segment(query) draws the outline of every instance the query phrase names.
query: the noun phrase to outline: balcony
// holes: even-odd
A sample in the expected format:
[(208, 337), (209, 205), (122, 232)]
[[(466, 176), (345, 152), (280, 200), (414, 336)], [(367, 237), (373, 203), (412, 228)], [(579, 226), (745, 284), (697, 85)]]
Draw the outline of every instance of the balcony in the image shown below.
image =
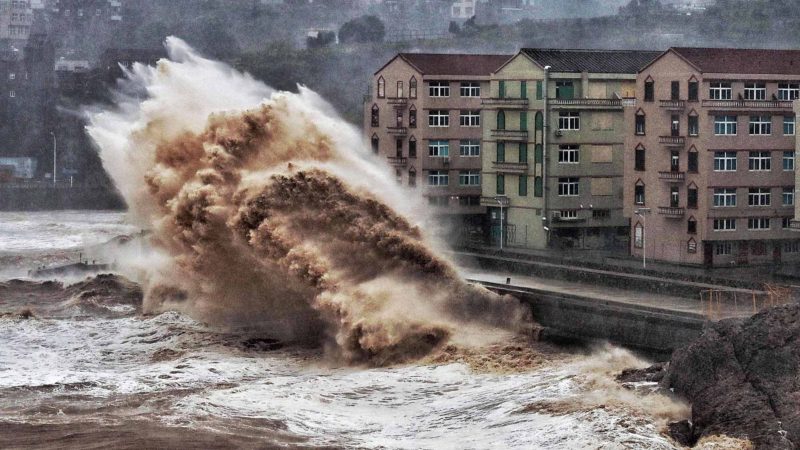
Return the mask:
[(483, 106), (507, 109), (526, 109), (530, 101), (526, 98), (485, 98), (480, 101)]
[(681, 136), (659, 136), (659, 143), (664, 145), (668, 147), (683, 148), (685, 145), (685, 137)]
[(405, 107), (408, 103), (408, 99), (404, 97), (387, 97), (387, 103), (396, 107)]
[(684, 100), (660, 100), (660, 107), (668, 110), (675, 111), (682, 111), (685, 109), (686, 103)]
[(488, 206), (499, 207), (502, 202), (502, 207), (508, 207), (510, 203), (508, 197), (504, 196), (505, 195), (501, 195), (496, 197), (490, 197), (482, 196), (480, 199), (480, 206)]
[(702, 107), (707, 108), (727, 111), (734, 110), (793, 110), (793, 102), (780, 100), (702, 100)]
[(387, 127), (387, 130), (388, 134), (393, 135), (400, 136), (404, 136), (408, 134), (408, 129), (405, 127)]
[(387, 157), (389, 164), (394, 167), (404, 167), (407, 165), (408, 159), (404, 157)]
[(494, 139), (510, 141), (528, 141), (528, 132), (523, 130), (491, 130), (492, 136)]
[(790, 221), (790, 227), (789, 229), (793, 231), (800, 231), (800, 221), (794, 219)]
[(668, 218), (682, 218), (685, 214), (685, 208), (677, 207), (658, 207), (658, 213)]
[(664, 180), (670, 182), (680, 183), (685, 181), (685, 172), (673, 171), (665, 172), (661, 171), (659, 174), (659, 179)]
[(584, 98), (564, 99), (554, 98), (552, 99), (548, 99), (548, 104), (555, 109), (595, 109), (599, 110), (604, 109), (622, 109), (624, 105), (622, 99), (604, 98)]
[(528, 170), (528, 166), (527, 162), (496, 162), (492, 162), (492, 168), (498, 172), (506, 173), (511, 174), (525, 174)]

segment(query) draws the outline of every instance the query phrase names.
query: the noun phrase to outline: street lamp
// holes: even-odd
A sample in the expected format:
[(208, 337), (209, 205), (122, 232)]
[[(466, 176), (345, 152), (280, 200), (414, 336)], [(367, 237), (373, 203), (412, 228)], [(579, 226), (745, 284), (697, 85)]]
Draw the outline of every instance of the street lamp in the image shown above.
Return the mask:
[(57, 180), (56, 178), (58, 176), (56, 175), (57, 171), (57, 143), (55, 134), (51, 130), (50, 134), (53, 138), (53, 185), (55, 188)]
[(645, 215), (650, 213), (650, 208), (639, 208), (634, 211), (635, 214), (641, 218), (643, 223), (642, 234), (643, 265), (643, 269), (646, 269), (646, 219)]
[(494, 198), (498, 203), (500, 207), (500, 251), (504, 250), (503, 249), (504, 232), (503, 227), (503, 212), (504, 202), (508, 202), (508, 198), (504, 196), (498, 196)]

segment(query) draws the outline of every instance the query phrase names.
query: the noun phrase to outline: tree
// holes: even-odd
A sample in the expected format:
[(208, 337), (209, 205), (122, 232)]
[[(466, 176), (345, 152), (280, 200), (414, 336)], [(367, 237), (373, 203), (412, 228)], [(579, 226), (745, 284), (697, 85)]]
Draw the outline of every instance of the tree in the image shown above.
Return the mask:
[(341, 43), (353, 43), (382, 42), (385, 36), (385, 26), (379, 18), (373, 15), (365, 15), (351, 20), (343, 24), (339, 32), (339, 39)]
[(461, 31), (460, 27), (456, 21), (451, 21), (449, 25), (449, 33), (456, 35), (460, 34)]
[(306, 41), (307, 48), (318, 48), (325, 47), (329, 45), (335, 41), (336, 35), (333, 31), (318, 31), (316, 36), (307, 36)]

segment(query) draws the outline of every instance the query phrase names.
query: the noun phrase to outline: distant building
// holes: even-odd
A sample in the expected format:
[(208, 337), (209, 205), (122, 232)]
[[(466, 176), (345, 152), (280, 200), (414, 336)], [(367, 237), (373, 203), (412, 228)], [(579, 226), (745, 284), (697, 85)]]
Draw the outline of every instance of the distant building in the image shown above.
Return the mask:
[(29, 180), (34, 178), (36, 173), (37, 162), (35, 159), (28, 157), (0, 157), (0, 182), (18, 180)]
[(486, 209), (481, 205), (482, 99), (489, 94), (489, 75), (508, 59), (509, 55), (424, 54), (402, 53), (397, 55), (373, 75), (371, 93), (365, 101), (364, 130), (374, 153), (384, 158), (393, 169), (398, 183), (421, 190), (436, 214), (449, 217), (458, 231), (459, 237), (470, 234), (480, 236)]
[(31, 0), (0, 0), (0, 40), (7, 40), (11, 41), (12, 45), (22, 46), (29, 36), (33, 22), (33, 11), (31, 5)]
[(459, 0), (454, 2), (451, 8), (451, 18), (457, 20), (466, 20), (476, 15), (476, 4), (478, 0)]
[(800, 50), (671, 48), (641, 70), (637, 77), (636, 105), (626, 108), (627, 125), (624, 208), (631, 227), (630, 254), (664, 261), (712, 266), (800, 260), (800, 238), (791, 229), (796, 203), (796, 101), (800, 96)]

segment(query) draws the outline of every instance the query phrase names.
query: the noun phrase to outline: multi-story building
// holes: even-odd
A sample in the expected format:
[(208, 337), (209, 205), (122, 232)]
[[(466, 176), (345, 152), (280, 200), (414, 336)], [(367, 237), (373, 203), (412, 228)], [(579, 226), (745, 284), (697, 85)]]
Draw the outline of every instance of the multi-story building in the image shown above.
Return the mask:
[(722, 265), (780, 261), (800, 256), (800, 239), (789, 230), (795, 202), (795, 144), (796, 114), (792, 103), (800, 94), (800, 51), (747, 49), (671, 48), (641, 70), (637, 78), (636, 105), (626, 108), (627, 124), (624, 207), (626, 217), (630, 218), (631, 254), (659, 260), (691, 264)]
[(439, 216), (448, 216), (461, 231), (456, 233), (460, 239), (466, 235), (479, 235), (486, 209), (481, 206), (482, 98), (488, 96), (490, 74), (506, 61), (511, 55), (421, 54), (403, 53), (396, 56), (373, 75), (371, 93), (365, 101), (364, 129), (375, 154), (385, 157), (394, 170), (398, 182), (421, 190)]
[(0, 40), (9, 40), (15, 45), (22, 43), (28, 39), (33, 21), (33, 12), (30, 0), (0, 0)]
[(627, 242), (627, 222), (622, 213), (623, 164), (625, 129), (623, 107), (626, 98), (633, 97), (637, 71), (661, 53), (644, 51), (561, 50), (523, 49), (491, 75), (491, 95), (484, 99), (483, 204), (489, 208), (490, 235), (496, 243), (502, 234), (504, 245), (544, 249), (548, 244), (559, 247), (624, 247)]

